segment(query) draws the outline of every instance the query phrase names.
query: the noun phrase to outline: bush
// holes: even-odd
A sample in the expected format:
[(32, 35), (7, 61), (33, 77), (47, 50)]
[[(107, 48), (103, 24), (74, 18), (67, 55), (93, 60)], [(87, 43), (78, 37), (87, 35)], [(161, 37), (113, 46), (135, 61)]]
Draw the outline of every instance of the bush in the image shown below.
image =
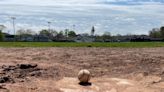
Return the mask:
[(4, 41), (4, 35), (0, 29), (0, 40), (1, 42)]

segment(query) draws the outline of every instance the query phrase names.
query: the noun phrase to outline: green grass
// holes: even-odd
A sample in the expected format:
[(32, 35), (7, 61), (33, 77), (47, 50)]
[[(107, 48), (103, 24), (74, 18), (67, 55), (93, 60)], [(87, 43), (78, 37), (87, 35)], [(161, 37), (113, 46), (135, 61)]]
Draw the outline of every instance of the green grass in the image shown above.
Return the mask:
[(97, 42), (89, 43), (82, 43), (66, 42), (0, 42), (0, 47), (119, 47), (132, 48), (136, 48), (151, 47), (164, 47), (164, 42), (122, 42), (118, 43), (120, 42), (106, 43), (101, 43)]

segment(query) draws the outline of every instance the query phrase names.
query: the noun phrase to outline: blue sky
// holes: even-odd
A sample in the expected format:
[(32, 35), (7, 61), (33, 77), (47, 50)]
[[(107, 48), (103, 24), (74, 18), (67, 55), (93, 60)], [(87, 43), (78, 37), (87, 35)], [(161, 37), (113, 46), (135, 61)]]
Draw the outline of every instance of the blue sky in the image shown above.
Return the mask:
[(73, 29), (73, 25), (76, 25), (75, 29), (77, 33), (90, 33), (91, 27), (95, 26), (96, 30), (96, 34), (102, 34), (107, 31), (112, 33), (113, 34), (147, 34), (150, 29), (156, 27), (164, 26), (164, 0), (0, 0), (0, 24), (3, 24), (9, 28), (5, 31), (10, 30), (11, 34), (12, 33), (11, 16), (15, 16), (17, 18), (16, 21), (16, 29), (26, 28), (27, 29), (32, 29), (38, 31), (43, 28), (47, 28), (47, 21), (51, 21), (52, 22), (51, 27), (57, 30), (62, 30), (66, 28)]

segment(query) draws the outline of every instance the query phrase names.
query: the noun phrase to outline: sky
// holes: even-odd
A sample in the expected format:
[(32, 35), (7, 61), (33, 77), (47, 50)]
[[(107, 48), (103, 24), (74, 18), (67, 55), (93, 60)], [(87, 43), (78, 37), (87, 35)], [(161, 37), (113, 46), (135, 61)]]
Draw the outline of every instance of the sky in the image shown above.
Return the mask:
[(52, 22), (50, 27), (59, 31), (67, 28), (68, 29), (74, 30), (78, 33), (90, 33), (92, 26), (95, 26), (96, 32), (94, 33), (98, 34), (102, 34), (105, 32), (110, 32), (114, 35), (119, 34), (148, 34), (148, 31), (152, 29), (153, 28), (158, 28), (162, 26), (164, 26), (164, 0), (0, 0), (0, 25), (4, 25), (7, 27), (6, 32), (13, 33), (12, 24), (12, 20), (9, 18), (12, 16), (16, 17), (15, 24), (16, 22), (16, 29), (18, 30), (23, 28), (24, 29), (31, 29), (37, 31), (48, 28), (48, 21)]

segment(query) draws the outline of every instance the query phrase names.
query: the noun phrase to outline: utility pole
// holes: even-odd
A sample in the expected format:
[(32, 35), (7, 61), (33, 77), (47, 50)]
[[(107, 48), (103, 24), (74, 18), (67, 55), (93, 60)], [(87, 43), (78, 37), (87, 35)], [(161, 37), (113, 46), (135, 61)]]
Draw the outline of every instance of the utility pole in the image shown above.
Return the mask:
[(15, 25), (15, 21), (16, 17), (11, 17), (13, 26), (14, 36), (14, 41), (16, 41), (16, 34)]

